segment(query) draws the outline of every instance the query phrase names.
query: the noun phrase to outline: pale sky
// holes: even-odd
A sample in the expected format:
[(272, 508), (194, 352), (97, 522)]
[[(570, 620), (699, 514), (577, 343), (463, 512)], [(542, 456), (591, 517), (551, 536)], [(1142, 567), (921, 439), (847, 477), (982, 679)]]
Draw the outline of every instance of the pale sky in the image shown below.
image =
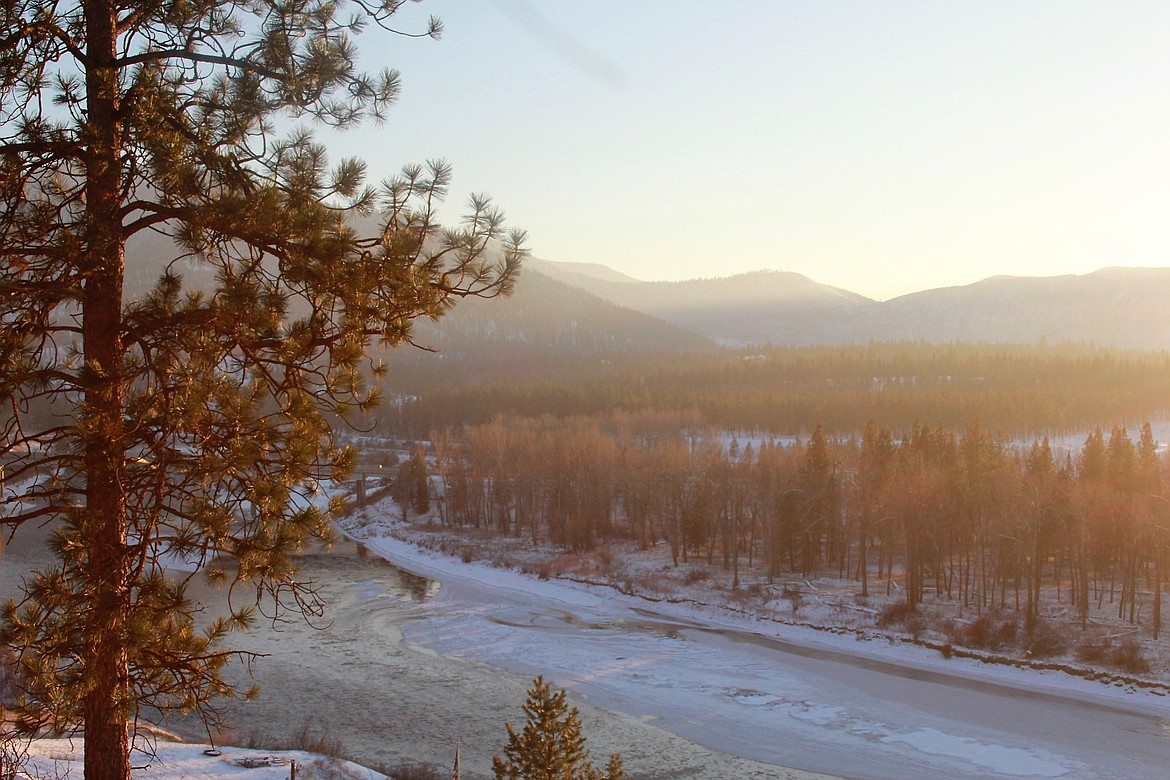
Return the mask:
[(448, 212), (455, 217), (469, 192), (488, 192), (513, 223), (529, 231), (532, 253), (546, 260), (602, 263), (644, 280), (723, 276), (764, 268), (792, 271), (878, 299), (1005, 274), (1046, 276), (1130, 265), (1170, 266), (1170, 1), (932, 0), (928, 2), (733, 0), (429, 0), (403, 8), (402, 27), (438, 14), (447, 26), (441, 41), (401, 39), (371, 32), (361, 38), (364, 67), (400, 69), (404, 94), (384, 125), (348, 132), (330, 146), (337, 156), (359, 154), (379, 179), (410, 162), (445, 157), (456, 171)]

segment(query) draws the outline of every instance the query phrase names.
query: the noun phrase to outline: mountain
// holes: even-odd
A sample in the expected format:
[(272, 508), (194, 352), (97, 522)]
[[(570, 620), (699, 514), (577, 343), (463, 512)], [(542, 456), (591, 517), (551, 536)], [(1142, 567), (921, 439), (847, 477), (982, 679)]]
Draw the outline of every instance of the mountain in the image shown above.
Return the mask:
[(642, 283), (640, 280), (598, 263), (552, 262), (530, 256), (525, 262), (525, 267), (536, 270), (545, 275), (573, 286), (582, 287), (596, 281), (612, 283)]
[(1122, 347), (1160, 349), (1170, 348), (1170, 268), (1107, 268), (1089, 274), (1048, 277), (993, 277), (967, 286), (936, 289), (903, 296), (881, 303), (871, 322), (872, 329), (882, 340), (921, 339), (939, 342), (952, 340), (1025, 343), (1070, 341)]
[[(437, 323), (417, 322), (415, 342), (439, 350), (444, 359), (489, 373), (521, 371), (546, 375), (553, 370), (575, 370), (615, 357), (712, 349), (713, 342), (733, 346), (760, 344), (801, 346), (894, 341), (1026, 343), (1071, 341), (1130, 348), (1170, 349), (1170, 268), (1106, 268), (1089, 274), (1048, 277), (994, 277), (969, 285), (926, 290), (881, 302), (789, 272), (761, 271), (725, 277), (672, 282), (644, 282), (601, 264), (552, 262), (533, 258), (526, 262), (513, 297), (500, 300), (465, 299)], [(176, 252), (166, 237), (143, 234), (127, 247), (127, 297), (142, 295)], [(198, 288), (212, 282), (208, 268), (194, 260), (174, 264), (190, 284)]]
[(671, 282), (644, 282), (627, 277), (620, 279), (591, 268), (588, 272), (575, 268), (557, 268), (562, 264), (543, 262), (538, 267), (545, 273), (621, 306), (637, 310), (727, 344), (772, 343), (809, 345), (850, 340), (851, 325), (862, 313), (877, 305), (875, 301), (850, 292), (818, 283), (801, 274), (778, 271), (760, 271), (727, 277)]
[(525, 378), (579, 376), (586, 377), (616, 363), (642, 363), (651, 355), (666, 353), (689, 353), (713, 350), (716, 346), (708, 338), (640, 312), (606, 301), (585, 290), (557, 280), (526, 264), (510, 297), (490, 300), (467, 298), (437, 321), (416, 320), (413, 335), (414, 344), (439, 353), (401, 347), (386, 353), (392, 372), (398, 371), (406, 385), (414, 384), (409, 375), (417, 373), (417, 381), (430, 382), (434, 377), (423, 378), (422, 374), (439, 375), (452, 382)]
[(548, 273), (617, 304), (650, 314), (723, 343), (803, 346), (892, 341), (1037, 343), (1069, 341), (1130, 348), (1170, 349), (1170, 268), (1107, 268), (1089, 274), (1048, 277), (994, 277), (969, 285), (928, 290), (880, 302), (788, 272), (762, 271), (723, 278), (670, 282), (617, 281), (599, 270), (553, 269)]
[[(715, 344), (704, 336), (603, 299), (578, 286), (567, 284), (541, 272), (541, 261), (524, 265), (511, 297), (486, 300), (472, 297), (461, 300), (437, 322), (422, 318), (414, 321), (412, 339), (423, 350), (404, 346), (394, 349), (376, 348), (377, 356), (388, 361), (393, 376), (415, 377), (427, 383), (586, 375), (622, 361), (637, 363), (656, 353), (713, 351)], [(210, 266), (192, 258), (171, 262), (179, 254), (170, 238), (144, 231), (127, 244), (125, 299), (130, 300), (148, 293), (168, 265), (180, 273), (189, 289), (210, 289), (216, 280)], [(576, 278), (596, 278), (618, 283), (624, 279), (637, 281), (597, 264), (559, 264), (555, 270)]]
[(417, 321), (415, 327), (416, 341), (445, 351), (474, 349), (486, 343), (518, 345), (529, 350), (554, 350), (560, 353), (605, 353), (649, 350), (666, 351), (691, 351), (711, 346), (706, 338), (643, 313), (603, 299), (585, 290), (561, 282), (526, 264), (510, 297), (490, 300), (469, 298), (460, 302), (437, 322)]

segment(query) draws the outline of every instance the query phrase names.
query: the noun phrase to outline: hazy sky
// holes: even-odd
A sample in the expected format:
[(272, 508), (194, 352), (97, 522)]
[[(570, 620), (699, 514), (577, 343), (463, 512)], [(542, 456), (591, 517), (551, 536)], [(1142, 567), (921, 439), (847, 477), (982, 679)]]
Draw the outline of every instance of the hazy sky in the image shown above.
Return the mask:
[(548, 260), (600, 262), (642, 279), (683, 279), (771, 268), (796, 272), (879, 299), (932, 287), (969, 283), (989, 276), (1083, 273), (1111, 265), (1170, 265), (1170, 4), (1167, 0), (850, 2), (759, 0), (430, 0), (401, 12), (403, 27), (438, 14), (447, 27), (440, 42), (363, 35), (363, 66), (401, 69), (404, 94), (384, 125), (345, 134), (335, 152), (365, 156), (379, 179), (408, 163), (443, 156), (455, 166), (452, 217), (472, 190), (489, 192), (515, 224), (529, 230), (533, 254)]

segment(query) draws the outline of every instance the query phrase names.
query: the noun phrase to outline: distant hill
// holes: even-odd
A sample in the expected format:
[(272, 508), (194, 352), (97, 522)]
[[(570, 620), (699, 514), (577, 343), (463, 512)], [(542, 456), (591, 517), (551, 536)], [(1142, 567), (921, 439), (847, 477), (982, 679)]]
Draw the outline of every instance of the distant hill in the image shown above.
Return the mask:
[(967, 286), (936, 289), (902, 296), (880, 304), (870, 317), (868, 329), (882, 340), (974, 341), (1026, 343), (1070, 341), (1131, 348), (1170, 349), (1170, 268), (1107, 268), (1089, 274), (1048, 277), (993, 277)]
[[(789, 272), (761, 271), (725, 277), (673, 282), (644, 282), (597, 263), (557, 263), (531, 258), (525, 265), (514, 296), (501, 301), (464, 300), (437, 323), (417, 322), (416, 341), (471, 369), (514, 371), (519, 366), (536, 373), (585, 365), (581, 362), (658, 351), (681, 352), (712, 349), (714, 344), (804, 346), (893, 341), (1027, 343), (1081, 342), (1129, 348), (1170, 349), (1170, 268), (1106, 268), (1089, 274), (1051, 277), (993, 277), (970, 285), (927, 290), (881, 302)], [(136, 237), (127, 248), (127, 298), (138, 296), (151, 286), (176, 252), (167, 238), (147, 233)], [(180, 261), (174, 265), (192, 287), (209, 285), (212, 273), (198, 262)]]
[[(707, 337), (603, 299), (580, 287), (561, 282), (541, 272), (541, 260), (524, 265), (512, 296), (489, 300), (467, 297), (437, 321), (416, 319), (412, 339), (423, 350), (404, 346), (378, 354), (390, 363), (393, 385), (430, 383), (588, 375), (620, 361), (639, 362), (654, 353), (710, 351), (716, 347)], [(167, 236), (143, 232), (127, 245), (125, 299), (139, 298), (152, 288), (168, 264), (181, 274), (190, 289), (207, 289), (215, 282), (210, 266), (185, 259), (171, 264), (178, 251)], [(573, 277), (593, 275), (610, 280), (630, 279), (599, 265), (563, 263), (573, 270), (556, 269)]]
[(980, 342), (1026, 343), (1071, 341), (1132, 348), (1170, 348), (1170, 268), (1108, 268), (1082, 276), (1032, 277), (994, 277), (970, 285), (929, 290), (880, 302), (788, 272), (763, 271), (722, 278), (671, 282), (615, 281), (599, 270), (584, 275), (576, 270), (550, 270), (559, 278), (617, 304), (649, 314), (729, 345), (770, 344), (781, 346), (829, 345), (875, 341)]
[(690, 351), (711, 346), (706, 338), (643, 313), (605, 300), (585, 290), (564, 283), (525, 265), (511, 297), (491, 300), (471, 298), (460, 301), (453, 310), (436, 322), (420, 321), (415, 325), (416, 341), (446, 351), (478, 348), (482, 343), (515, 344), (530, 349), (580, 353), (609, 353), (647, 350)]
[(761, 271), (728, 277), (672, 282), (615, 281), (600, 273), (558, 272), (554, 269), (550, 274), (619, 305), (637, 310), (724, 343), (741, 344), (766, 342), (805, 345), (848, 340), (851, 324), (861, 312), (875, 305), (874, 301), (850, 292), (818, 283), (801, 274), (777, 271)]
[(598, 263), (552, 262), (530, 257), (525, 261), (525, 267), (536, 270), (547, 276), (574, 286), (583, 287), (593, 281), (612, 283), (626, 283), (639, 284), (640, 280)]

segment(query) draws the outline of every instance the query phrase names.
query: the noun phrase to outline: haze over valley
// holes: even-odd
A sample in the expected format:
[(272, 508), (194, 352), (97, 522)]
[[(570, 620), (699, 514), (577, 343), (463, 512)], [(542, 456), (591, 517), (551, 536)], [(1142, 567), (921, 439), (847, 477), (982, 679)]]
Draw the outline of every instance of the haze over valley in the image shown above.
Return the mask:
[(1164, 780), (1170, 772), (1170, 3), (1160, 0), (792, 2), (445, 0), (159, 0), (20, 0), (0, 15), (0, 603), (0, 780), (320, 780)]

